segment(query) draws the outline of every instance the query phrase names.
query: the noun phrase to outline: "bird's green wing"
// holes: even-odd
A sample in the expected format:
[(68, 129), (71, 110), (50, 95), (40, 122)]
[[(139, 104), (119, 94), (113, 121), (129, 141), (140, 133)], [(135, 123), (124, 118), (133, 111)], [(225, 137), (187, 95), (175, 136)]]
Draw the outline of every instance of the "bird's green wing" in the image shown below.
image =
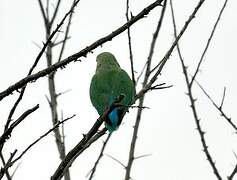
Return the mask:
[(130, 78), (127, 73), (123, 70), (119, 68), (118, 69), (114, 69), (109, 71), (101, 71), (93, 76), (90, 87), (90, 98), (93, 105), (97, 110), (100, 115), (111, 105), (118, 96), (122, 94), (126, 96), (123, 99), (120, 103), (123, 105), (129, 105), (133, 100), (135, 92), (133, 84)]

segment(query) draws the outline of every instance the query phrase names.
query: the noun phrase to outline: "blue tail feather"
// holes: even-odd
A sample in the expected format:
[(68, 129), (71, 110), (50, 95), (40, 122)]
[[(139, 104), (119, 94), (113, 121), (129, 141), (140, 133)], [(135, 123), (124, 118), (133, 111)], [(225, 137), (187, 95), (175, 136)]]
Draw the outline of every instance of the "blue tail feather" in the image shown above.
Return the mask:
[[(106, 123), (106, 128), (110, 131), (108, 132), (112, 132), (115, 131), (118, 127), (119, 118), (118, 113), (118, 109), (116, 108), (114, 108), (112, 112), (109, 112), (111, 113), (107, 116), (110, 118), (108, 118), (110, 122), (108, 123)], [(109, 104), (111, 105), (113, 103), (114, 99), (114, 98), (111, 97), (110, 100)]]
[(118, 111), (116, 107), (108, 116), (109, 116), (109, 119), (110, 123), (108, 124), (107, 122), (106, 127), (110, 132), (112, 132), (117, 129), (119, 119), (118, 115)]

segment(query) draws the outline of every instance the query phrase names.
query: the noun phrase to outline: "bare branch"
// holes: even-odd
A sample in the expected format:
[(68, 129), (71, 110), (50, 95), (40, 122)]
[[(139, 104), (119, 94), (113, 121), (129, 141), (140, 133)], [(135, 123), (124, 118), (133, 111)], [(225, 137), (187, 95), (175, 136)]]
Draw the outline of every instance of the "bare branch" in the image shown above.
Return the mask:
[(104, 113), (100, 116), (88, 132), (87, 134), (84, 134), (82, 139), (66, 156), (62, 161), (58, 167), (54, 174), (51, 178), (51, 180), (59, 180), (68, 169), (77, 157), (87, 148), (94, 142), (98, 139), (104, 135), (107, 130), (106, 128), (102, 129), (99, 133), (98, 131), (103, 122), (105, 121), (108, 116), (109, 113), (115, 108), (119, 106), (122, 106), (118, 103), (125, 97), (121, 95), (122, 96), (119, 96), (111, 106), (106, 109)]
[(106, 139), (103, 143), (103, 145), (101, 149), (100, 153), (93, 167), (90, 172), (90, 176), (88, 180), (91, 180), (93, 177), (97, 167), (101, 158), (103, 157), (105, 148), (112, 134), (113, 133), (109, 133)]
[[(58, 61), (61, 61), (64, 50), (66, 45), (67, 39), (69, 39), (68, 34), (69, 36), (69, 31), (71, 26), (71, 22), (73, 14), (74, 13), (71, 13), (68, 19), (68, 24), (67, 24), (65, 33), (64, 38), (62, 42), (62, 46), (60, 51)], [(75, 8), (73, 7), (76, 1), (77, 0), (74, 0), (72, 5), (72, 9)]]
[(65, 39), (61, 40), (57, 42), (56, 41), (54, 42), (53, 43), (52, 47), (55, 47), (61, 44), (70, 39), (72, 38), (69, 36)]
[(205, 55), (209, 47), (211, 41), (213, 37), (218, 24), (220, 21), (220, 19), (225, 8), (228, 1), (229, 0), (225, 0), (224, 5), (222, 7), (222, 9), (221, 9), (217, 19), (214, 25), (211, 33), (209, 38), (208, 39), (207, 43), (202, 54), (197, 67), (190, 83), (190, 86), (192, 86), (194, 80), (199, 71), (201, 64), (203, 61)]
[[(133, 57), (132, 48), (131, 37), (130, 28), (127, 29), (128, 43), (130, 58), (130, 64), (131, 68), (132, 80), (135, 87), (136, 84), (134, 72), (134, 66)], [(127, 0), (126, 3), (126, 14), (125, 12), (127, 23), (129, 20), (129, 15), (128, 17), (129, 7), (129, 0)]]
[(27, 147), (19, 156), (12, 161), (11, 162), (8, 166), (8, 168), (10, 167), (16, 162), (24, 156), (24, 154), (25, 154), (35, 145), (41, 140), (49, 134), (55, 129), (59, 127), (60, 125), (65, 123), (67, 121), (73, 118), (74, 117), (76, 116), (74, 115), (72, 115), (72, 116), (65, 119), (61, 121), (58, 121), (57, 124), (56, 124), (50, 129), (42, 135)]
[[(178, 56), (179, 54), (180, 61), (182, 65), (183, 73), (184, 74), (187, 87), (188, 91), (188, 96), (190, 100), (191, 104), (191, 108), (193, 113), (193, 117), (194, 117), (198, 132), (200, 136), (201, 141), (203, 148), (203, 150), (207, 158), (207, 159), (213, 170), (215, 175), (216, 175), (217, 179), (222, 180), (222, 179), (217, 168), (216, 167), (215, 163), (212, 158), (208, 149), (208, 147), (205, 138), (205, 133), (202, 129), (200, 124), (200, 120), (198, 117), (198, 116), (195, 104), (195, 99), (193, 96), (191, 87), (190, 83), (191, 83), (188, 78), (188, 75), (186, 66), (185, 66), (183, 58), (180, 51), (179, 44), (177, 44)], [(175, 21), (175, 17), (172, 2), (172, 0), (170, 0), (170, 4), (172, 15), (172, 19), (173, 23), (174, 31), (175, 38), (177, 38), (176, 25)]]
[[(10, 86), (5, 90), (0, 93), (0, 100), (11, 94), (16, 90), (26, 85), (27, 83), (36, 81), (36, 80), (49, 74), (52, 72), (57, 70), (57, 69), (66, 67), (67, 64), (77, 60), (81, 57), (84, 57), (90, 52), (96, 48), (100, 46), (106, 42), (111, 40), (115, 37), (123, 32), (129, 27), (131, 26), (138, 21), (143, 18), (152, 10), (156, 7), (160, 5), (163, 0), (158, 0), (156, 1), (145, 8), (136, 16), (134, 16), (131, 20), (120, 27), (119, 28), (108, 35), (100, 39), (78, 52), (61, 61), (54, 64), (48, 68), (45, 68), (45, 69), (24, 78), (14, 84)], [(65, 16), (61, 22), (57, 27), (60, 27), (63, 23), (65, 19), (71, 12), (70, 10)], [(56, 32), (55, 30), (51, 35), (50, 37), (52, 37)]]
[[(205, 90), (199, 82), (195, 80), (195, 81), (199, 87), (202, 91), (212, 103), (216, 109), (220, 112), (221, 116), (223, 116), (226, 120), (232, 127), (233, 128), (234, 128), (237, 133), (237, 127), (234, 123), (231, 118), (226, 115), (226, 114), (222, 109), (222, 105), (220, 106), (218, 106), (215, 102)], [(224, 95), (223, 96), (221, 105), (222, 104), (223, 104)]]
[[(0, 157), (2, 161), (4, 167), (6, 164), (5, 159), (2, 152), (0, 152)], [(8, 180), (11, 180), (12, 179), (7, 169), (5, 172), (5, 173)]]
[(151, 154), (145, 154), (143, 155), (141, 155), (133, 158), (135, 159), (133, 160), (146, 157), (153, 155)]
[(104, 135), (107, 130), (105, 127), (101, 132), (97, 133), (99, 129), (102, 124), (106, 119), (111, 111), (119, 105), (118, 103), (123, 99), (121, 98), (120, 98), (115, 102), (108, 108), (105, 111), (97, 120), (88, 132), (87, 134), (83, 135), (83, 137), (79, 143), (71, 150), (61, 162), (51, 178), (51, 180), (57, 180), (61, 179), (66, 170), (67, 170), (78, 156), (87, 148), (94, 142), (99, 138)]
[[(58, 123), (58, 114), (57, 109), (58, 103), (57, 99), (58, 95), (56, 91), (55, 76), (55, 72), (53, 72), (49, 74), (48, 79), (48, 86), (49, 90), (50, 100), (48, 100), (50, 107), (49, 105), (51, 112), (51, 117), (53, 124), (54, 125)], [(58, 151), (60, 159), (62, 160), (64, 159), (66, 154), (66, 150), (64, 142), (64, 138), (61, 134), (60, 129), (56, 128), (54, 128), (55, 141)], [(51, 28), (58, 13), (59, 8), (61, 1), (62, 0), (58, 0), (57, 3), (56, 7), (53, 13), (52, 19), (48, 18), (47, 21), (47, 26), (45, 26), (46, 34), (46, 40), (48, 39), (51, 33)], [(64, 51), (65, 46), (68, 35), (70, 24), (73, 12), (73, 11), (75, 7), (76, 0), (74, 0), (71, 5), (70, 12), (71, 12), (69, 16), (68, 24), (66, 27), (66, 31), (62, 46), (60, 51), (59, 60), (59, 62), (61, 58)], [(53, 51), (54, 43), (50, 42), (47, 48), (46, 54), (47, 66), (48, 67), (52, 66), (53, 62)], [(64, 179), (66, 180), (70, 180), (70, 172), (66, 171), (64, 175)], [(48, 3), (45, 11), (48, 12)], [(55, 38), (55, 42), (56, 40), (58, 38)]]
[(142, 75), (145, 71), (147, 63), (146, 62), (143, 66), (143, 67), (140, 73), (137, 78), (136, 82), (136, 86), (137, 85)]
[[(60, 7), (61, 0), (58, 0), (57, 3), (57, 4), (52, 17), (50, 21), (49, 19), (49, 26), (51, 29), (53, 22), (54, 24), (54, 21), (58, 13), (59, 5)], [(75, 7), (73, 3), (73, 9)], [(70, 14), (72, 14), (71, 12)], [(80, 1), (81, 0), (79, 0), (79, 1)]]
[(66, 90), (57, 94), (56, 93), (56, 97), (58, 97), (67, 93), (71, 91), (71, 89), (67, 89), (69, 90)]
[(18, 168), (20, 167), (21, 163), (20, 161), (19, 165), (18, 163), (16, 167), (15, 167), (11, 176), (11, 178), (13, 178)]
[(45, 25), (46, 27), (47, 25), (48, 20), (44, 10), (44, 8), (41, 0), (38, 0), (39, 6), (40, 6), (41, 14), (42, 14)]
[(222, 99), (221, 104), (219, 108), (222, 109), (224, 102), (225, 97), (226, 87), (224, 87), (224, 89)]
[(29, 109), (22, 114), (18, 119), (11, 124), (9, 128), (5, 131), (4, 132), (0, 138), (0, 143), (2, 149), (2, 143), (3, 145), (7, 138), (8, 139), (10, 137), (12, 132), (14, 128), (18, 126), (25, 118), (39, 108), (39, 104), (37, 104), (37, 105), (30, 109)]
[(74, 115), (70, 117), (65, 119), (66, 120), (60, 121), (56, 124), (55, 123), (54, 127), (49, 130), (41, 136), (31, 144), (17, 157), (13, 160), (13, 158), (15, 155), (17, 151), (15, 149), (14, 153), (12, 153), (8, 161), (2, 169), (1, 167), (0, 176), (0, 180), (7, 171), (8, 169), (9, 168), (16, 162), (22, 158), (24, 154), (28, 151), (36, 144), (45, 137), (56, 128), (58, 128), (60, 124), (62, 124), (66, 121), (74, 117), (76, 115)]
[(233, 170), (230, 175), (230, 176), (227, 177), (228, 180), (232, 180), (236, 174), (237, 172), (237, 164), (236, 164)]
[(106, 133), (107, 129), (104, 127), (103, 129), (98, 131), (86, 144), (81, 150), (76, 153), (74, 157), (72, 157), (71, 161), (68, 163), (65, 169), (69, 168), (78, 156), (88, 148), (92, 144), (96, 141)]
[[(130, 174), (132, 166), (134, 160), (134, 156), (136, 143), (139, 126), (141, 120), (141, 116), (143, 109), (144, 108), (138, 108), (138, 110), (135, 124), (132, 138), (130, 148), (127, 166), (125, 166), (126, 168), (125, 180), (129, 180), (130, 178)], [(147, 84), (149, 78), (150, 72), (150, 67), (154, 50), (157, 37), (160, 30), (164, 15), (166, 7), (167, 0), (164, 0), (164, 3), (160, 17), (152, 40), (149, 54), (148, 59), (146, 63), (146, 68), (145, 75), (142, 87), (144, 88)], [(145, 94), (139, 98), (139, 107), (143, 107), (144, 97), (145, 99)], [(150, 89), (150, 87), (146, 89)]]
[(46, 9), (45, 7), (46, 13), (46, 18), (48, 22), (49, 19), (49, 1), (51, 0), (47, 0), (46, 5)]
[[(33, 64), (28, 73), (26, 78), (23, 78), (25, 79), (30, 76), (37, 65), (40, 59), (45, 51), (47, 47), (51, 42), (51, 41), (54, 36), (58, 31), (63, 24), (68, 15), (70, 15), (73, 11), (73, 9), (69, 9), (71, 10), (67, 13), (66, 14), (61, 21), (57, 26), (56, 28), (48, 38), (46, 42), (38, 55), (35, 60)], [(20, 94), (18, 98), (11, 109), (9, 114), (8, 119), (5, 126), (5, 130), (9, 127), (11, 120), (12, 117), (20, 101), (21, 101), (25, 91), (27, 83), (30, 82), (29, 80), (28, 82), (24, 83), (21, 85), (15, 88), (10, 94), (15, 90), (22, 88)], [(46, 27), (47, 25), (47, 21), (48, 21), (45, 16), (45, 14), (41, 0), (38, 0), (40, 7), (42, 13), (44, 18), (45, 24)], [(7, 96), (8, 95), (0, 97), (0, 100)], [(76, 2), (73, 7), (77, 6), (76, 5), (80, 0)], [(33, 78), (31, 81), (34, 81)], [(25, 80), (21, 81), (23, 82)]]
[(126, 165), (125, 165), (120, 161), (112, 156), (108, 154), (104, 154), (109, 157), (122, 166), (126, 169)]
[(1, 167), (0, 174), (0, 179), (2, 179), (2, 178), (4, 175), (4, 173), (5, 175), (8, 169), (8, 166), (14, 157), (17, 151), (16, 149), (13, 153), (11, 153), (9, 158), (6, 164), (2, 169)]
[[(135, 102), (138, 98), (142, 97), (153, 84), (157, 79), (158, 75), (160, 75), (160, 74), (163, 69), (173, 50), (177, 44), (179, 40), (182, 36), (193, 19), (200, 8), (204, 2), (206, 0), (200, 0), (199, 2), (192, 13), (189, 17), (187, 21), (185, 23), (179, 34), (178, 34), (173, 43), (165, 55), (162, 59), (159, 64), (160, 64), (158, 68), (157, 66), (157, 70), (150, 80), (149, 83), (140, 90), (135, 97), (134, 100)], [(1, 99), (1, 92), (0, 94), (0, 101)]]
[[(156, 44), (157, 39), (160, 31), (161, 29), (162, 23), (163, 21), (166, 8), (167, 0), (165, 0), (164, 3), (161, 13), (159, 20), (157, 24), (157, 26), (152, 39), (149, 53), (146, 64), (147, 68), (146, 67), (146, 72), (145, 76), (149, 77), (147, 76), (149, 76), (151, 72), (150, 73), (152, 59), (153, 57), (154, 51)], [(146, 82), (148, 80), (147, 78)]]
[(196, 14), (202, 5), (205, 1), (206, 0), (200, 0), (194, 10), (191, 14), (188, 19), (185, 23), (179, 34), (178, 34), (170, 48), (162, 59), (161, 62), (160, 66), (159, 67), (156, 72), (151, 79), (144, 89), (146, 89), (152, 85), (156, 80), (158, 76), (161, 72), (163, 69), (173, 50), (177, 44), (179, 40), (182, 36), (183, 34), (186, 30), (190, 23), (194, 18)]

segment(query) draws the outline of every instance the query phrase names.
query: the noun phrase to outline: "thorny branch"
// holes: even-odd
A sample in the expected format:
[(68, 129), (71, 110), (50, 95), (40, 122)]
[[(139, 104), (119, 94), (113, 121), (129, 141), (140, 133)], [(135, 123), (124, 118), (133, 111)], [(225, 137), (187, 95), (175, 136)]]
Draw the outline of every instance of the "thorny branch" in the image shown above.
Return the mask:
[[(144, 14), (139, 17), (140, 13), (125, 24), (121, 27), (107, 36), (97, 41), (90, 46), (75, 54), (63, 60), (52, 65), (52, 66), (32, 75), (30, 75), (13, 85), (4, 91), (0, 93), (0, 100), (1, 100), (12, 93), (16, 90), (20, 88), (25, 86), (29, 82), (37, 80), (39, 78), (51, 73), (55, 71), (59, 68), (64, 68), (64, 66), (73, 61), (77, 61), (79, 57), (86, 56), (86, 54), (94, 49), (100, 45), (110, 40), (127, 29), (128, 28), (134, 23), (145, 16), (145, 14), (148, 14), (150, 10), (151, 10), (157, 6), (163, 1), (161, 0), (151, 4), (154, 6), (148, 6), (151, 8), (147, 9), (145, 8), (143, 11)], [(152, 84), (156, 81), (157, 77), (160, 73), (169, 57), (175, 46), (190, 22), (204, 1), (200, 1), (200, 3), (199, 4), (190, 18), (186, 23), (184, 27), (169, 50), (165, 56), (162, 60), (158, 70), (157, 69), (156, 73), (144, 88), (140, 91), (136, 97), (137, 98), (139, 98), (146, 93), (148, 89), (152, 87)], [(90, 135), (91, 131), (89, 131), (78, 145), (79, 145), (80, 150), (78, 152), (78, 146), (75, 147), (77, 152), (73, 152), (75, 153), (73, 157), (80, 152), (82, 152), (88, 145), (91, 141), (91, 139), (97, 135), (97, 132), (93, 132), (95, 133)], [(102, 122), (98, 120), (92, 128), (92, 131), (94, 126), (98, 129), (103, 122), (103, 119)], [(64, 168), (68, 168), (68, 164), (70, 164), (72, 159), (67, 159), (66, 155), (65, 161), (69, 160), (65, 167)], [(51, 179), (56, 179), (61, 178), (61, 174), (55, 174), (60, 176), (57, 177), (53, 175)], [(64, 170), (60, 169), (59, 170), (64, 172), (65, 169)], [(97, 122), (101, 123), (100, 125), (97, 124)], [(103, 134), (106, 130), (103, 129)], [(71, 150), (68, 154), (68, 156), (71, 152)], [(99, 137), (100, 137), (104, 134), (100, 135)], [(62, 161), (62, 163), (66, 162)]]
[[(50, 99), (48, 98), (47, 98), (51, 112), (51, 116), (53, 125), (54, 125), (58, 123), (58, 113), (57, 108), (58, 104), (55, 80), (55, 72), (53, 72), (48, 75), (48, 83)], [(46, 40), (50, 37), (52, 26), (54, 22), (55, 18), (58, 13), (59, 8), (61, 0), (58, 0), (57, 3), (55, 10), (54, 10), (52, 18), (51, 19), (48, 15), (45, 19), (45, 14), (48, 14), (48, 3), (46, 6), (45, 11), (44, 9), (41, 0), (39, 0), (40, 7), (43, 18), (45, 23), (46, 39)], [(55, 142), (57, 147), (60, 159), (63, 160), (64, 158), (66, 153), (64, 141), (64, 137), (62, 136), (59, 128), (55, 128), (53, 131), (54, 131), (55, 138)], [(76, 0), (74, 0), (72, 3), (70, 10), (71, 10), (71, 13), (69, 14), (68, 23), (66, 27), (66, 31), (64, 36), (64, 40), (62, 41), (62, 45), (59, 56), (58, 60), (59, 62), (63, 54), (66, 42), (67, 38), (68, 40), (68, 35), (74, 8), (75, 6)], [(55, 46), (54, 42), (50, 42), (46, 50), (46, 55), (47, 65), (48, 69), (51, 65), (52, 67), (53, 59), (53, 47)], [(66, 170), (64, 177), (65, 180), (70, 180), (70, 172)]]
[(105, 127), (101, 132), (97, 133), (100, 127), (105, 120), (109, 113), (115, 108), (119, 106), (122, 106), (118, 103), (123, 99), (123, 96), (121, 96), (108, 108), (105, 111), (97, 120), (87, 134), (83, 135), (83, 137), (79, 143), (67, 154), (63, 161), (61, 161), (61, 162), (51, 178), (51, 180), (57, 180), (61, 179), (66, 170), (70, 167), (73, 162), (86, 148), (90, 146), (90, 144), (97, 140), (99, 138), (103, 135), (104, 135), (107, 130)]
[(29, 150), (41, 140), (49, 134), (55, 129), (59, 127), (59, 125), (60, 125), (73, 118), (74, 117), (76, 116), (74, 115), (61, 121), (57, 121), (59, 122), (56, 124), (50, 129), (38, 138), (32, 143), (23, 151), (22, 152), (19, 156), (14, 159), (13, 159), (17, 151), (15, 149), (14, 153), (12, 153), (8, 161), (2, 169), (1, 168), (0, 175), (0, 180), (2, 176), (3, 178), (4, 173), (6, 173), (8, 169), (9, 168), (13, 165), (25, 155)]
[[(27, 86), (27, 84), (23, 85), (25, 86), (21, 86), (22, 90), (21, 88), (20, 93), (12, 108), (11, 109), (7, 119), (7, 121), (5, 125), (4, 132), (3, 136), (2, 136), (0, 141), (1, 141), (8, 136), (5, 136), (6, 135), (13, 130), (14, 125), (16, 125), (16, 122), (19, 122), (20, 124), (20, 121), (15, 121), (11, 126), (10, 124), (12, 120), (12, 117), (17, 107), (22, 99)], [(72, 12), (71, 9), (64, 17), (60, 23), (58, 24), (56, 28), (53, 32), (46, 40), (47, 40), (43, 47), (36, 58), (34, 62), (27, 75), (28, 76), (30, 76), (37, 65), (45, 50), (50, 43), (55, 34), (57, 33), (68, 15), (73, 13)], [(46, 14), (44, 13), (42, 13), (44, 21), (45, 21), (48, 16), (44, 15)], [(43, 6), (42, 5), (41, 1), (37, 1), (39, 2), (41, 11), (43, 12), (42, 9)], [(1, 143), (0, 149), (2, 150), (4, 143), (5, 142)], [(7, 177), (9, 173), (8, 174), (7, 169), (6, 171)], [(58, 2), (57, 7), (59, 4)], [(77, 5), (75, 4), (74, 4), (75, 6)], [(5, 137), (3, 138), (4, 135)]]
[[(27, 75), (27, 77), (30, 76), (37, 65), (40, 59), (45, 51), (47, 47), (51, 42), (51, 41), (55, 35), (59, 30), (63, 24), (68, 15), (72, 14), (73, 10), (72, 12), (73, 9), (69, 9), (71, 10), (66, 14), (65, 15), (61, 21), (57, 26), (56, 28), (48, 38), (46, 42), (41, 50), (37, 56), (34, 62)], [(20, 92), (20, 94), (18, 98), (14, 104), (11, 110), (10, 111), (5, 127), (5, 131), (9, 126), (13, 115), (19, 103), (22, 99), (26, 88), (27, 83), (26, 83), (19, 86), (11, 92), (10, 91), (10, 95), (14, 90), (18, 90), (18, 89), (22, 88)], [(43, 17), (45, 22), (46, 22), (46, 17), (41, 0), (38, 0)], [(75, 7), (79, 1), (75, 3), (73, 7)], [(1, 96), (1, 100), (7, 96)]]
[[(142, 114), (143, 108), (138, 108), (137, 115), (134, 128), (133, 134), (131, 142), (129, 154), (128, 161), (126, 168), (125, 180), (129, 180), (130, 178), (131, 171), (132, 165), (134, 161), (134, 156), (136, 144), (137, 136)], [(156, 41), (161, 28), (161, 25), (164, 17), (166, 6), (167, 0), (164, 0), (164, 4), (162, 10), (157, 26), (154, 34), (153, 37), (151, 45), (149, 54), (148, 59), (146, 63), (146, 67), (145, 76), (143, 82), (142, 88), (144, 88), (147, 84), (149, 78), (150, 72), (150, 67), (154, 50)], [(145, 96), (145, 94), (143, 94), (139, 99), (139, 107), (143, 107), (144, 100)]]
[(234, 123), (231, 118), (226, 115), (226, 114), (222, 109), (223, 101), (225, 96), (223, 96), (221, 105), (219, 107), (217, 104), (210, 96), (207, 92), (199, 82), (195, 80), (195, 81), (198, 85), (202, 91), (212, 103), (216, 109), (220, 112), (221, 116), (225, 118), (224, 119), (228, 120), (227, 121), (237, 133), (237, 127)]
[[(197, 76), (198, 71), (204, 55), (203, 54), (205, 54), (207, 52), (208, 46), (210, 43), (221, 15), (223, 11), (223, 8), (222, 8), (217, 20), (215, 24), (210, 37), (205, 48), (201, 58), (195, 72), (195, 76), (194, 75), (192, 79), (190, 82), (188, 75), (187, 68), (185, 65), (180, 49), (179, 45), (177, 43), (177, 48), (180, 61), (182, 66), (183, 72), (185, 79), (188, 91), (188, 95), (191, 103), (191, 106), (194, 118), (196, 123), (197, 129), (201, 139), (202, 147), (203, 145), (203, 150), (207, 158), (207, 159), (211, 166), (217, 179), (221, 180), (222, 179), (216, 166), (214, 161), (211, 156), (205, 139), (205, 133), (202, 129), (200, 124), (200, 120), (198, 117), (198, 115), (195, 104), (196, 99), (193, 97), (192, 90), (192, 84), (195, 79), (196, 74)], [(175, 38), (177, 37), (176, 27), (174, 11), (172, 3), (172, 0), (170, 2), (170, 6), (171, 8), (173, 25)], [(225, 7), (226, 4), (225, 3), (223, 7)]]
[(29, 115), (35, 111), (39, 108), (39, 107), (38, 103), (37, 105), (30, 109), (29, 109), (23, 113), (20, 117), (11, 124), (9, 128), (5, 131), (4, 132), (0, 138), (0, 145), (2, 148), (2, 144), (5, 144), (3, 143), (7, 140), (6, 139), (10, 137), (13, 130), (15, 128)]
[(27, 152), (35, 145), (41, 140), (49, 134), (56, 129), (62, 124), (62, 125), (67, 121), (75, 117), (77, 115), (72, 115), (72, 116), (65, 119), (57, 122), (57, 124), (56, 124), (50, 129), (42, 135), (32, 143), (23, 151), (22, 152), (22, 153), (9, 164), (9, 168), (11, 166), (20, 159), (22, 158), (22, 155), (23, 157), (25, 153), (26, 155), (26, 151)]
[[(133, 56), (132, 49), (131, 36), (130, 27), (127, 29), (128, 43), (130, 58), (130, 64), (131, 68), (132, 80), (135, 87), (136, 84), (134, 70), (134, 65)], [(126, 3), (126, 11), (125, 16), (126, 14), (126, 20), (129, 21), (129, 14), (128, 16), (129, 10), (129, 0), (127, 0)], [(130, 15), (132, 16), (132, 14)], [(132, 18), (134, 17), (130, 17)]]
[[(237, 133), (237, 127), (234, 123), (231, 118), (226, 115), (226, 114), (222, 109), (223, 104), (225, 96), (225, 89), (224, 87), (224, 91), (222, 99), (221, 104), (219, 107), (217, 104), (210, 96), (205, 90), (200, 83), (197, 83), (199, 82), (195, 80), (195, 81), (203, 92), (212, 103), (215, 108), (219, 111), (221, 116), (225, 118), (223, 119), (227, 119), (226, 120), (232, 127)], [(231, 174), (229, 175), (231, 176), (226, 177), (229, 179), (227, 180), (232, 180), (235, 175), (237, 172), (237, 163)]]
[(158, 64), (160, 65), (155, 67), (157, 67), (156, 69), (152, 69), (152, 71), (154, 71), (156, 70), (155, 74), (153, 75), (145, 87), (140, 90), (137, 94), (135, 98), (136, 101), (138, 97), (140, 97), (151, 88), (153, 84), (157, 79), (157, 78), (160, 74), (164, 67), (170, 56), (183, 34), (186, 30), (190, 23), (194, 18), (200, 7), (201, 7), (205, 0), (200, 0), (199, 2), (192, 13), (189, 17), (187, 21), (185, 23), (179, 34), (178, 34), (173, 43), (165, 55), (162, 59)]
[[(34, 74), (28, 76), (22, 79), (14, 84), (10, 86), (6, 89), (4, 91), (0, 92), (0, 101), (4, 98), (11, 94), (18, 89), (21, 88), (30, 82), (34, 82), (35, 81), (41, 77), (43, 77), (57, 70), (57, 69), (66, 67), (66, 65), (74, 61), (78, 61), (79, 58), (84, 57), (90, 52), (96, 48), (100, 46), (106, 42), (111, 40), (115, 37), (123, 32), (129, 27), (131, 26), (138, 21), (143, 18), (152, 10), (156, 7), (160, 5), (163, 0), (158, 0), (156, 1), (145, 8), (137, 15), (135, 16), (129, 21), (108, 35), (96, 41), (89, 46), (88, 46), (77, 53), (74, 54), (54, 64), (48, 68), (46, 68)], [(66, 15), (70, 14), (71, 13), (67, 13)], [(78, 0), (75, 4), (79, 2)]]
[[(69, 16), (68, 20), (68, 24), (67, 24), (65, 33), (64, 38), (62, 41), (62, 45), (58, 59), (58, 61), (61, 61), (62, 57), (66, 44), (67, 39), (69, 39), (69, 32), (71, 25), (71, 23), (73, 14), (72, 12)], [(76, 0), (74, 0), (72, 5), (72, 9), (74, 4), (75, 4)], [(55, 44), (54, 45), (55, 47)]]
[[(51, 116), (53, 125), (57, 124), (58, 122), (58, 113), (57, 108), (58, 104), (55, 80), (55, 72), (53, 72), (48, 75), (48, 86), (50, 98), (51, 99), (47, 98), (51, 112)], [(49, 13), (49, 11), (48, 2), (46, 5), (45, 11), (44, 9), (41, 0), (39, 0), (39, 3), (41, 11), (45, 24), (46, 39), (47, 41), (52, 33), (51, 30), (56, 16), (57, 16), (59, 9), (61, 1), (62, 0), (58, 0), (57, 3), (55, 10), (53, 11), (53, 15), (51, 19), (48, 15), (45, 18), (45, 14), (50, 14)], [(60, 159), (63, 160), (65, 156), (66, 152), (65, 153), (66, 150), (64, 142), (64, 137), (62, 136), (59, 128), (54, 128), (55, 141), (58, 151)], [(68, 35), (74, 8), (75, 6), (76, 0), (74, 0), (72, 3), (70, 10), (71, 10), (71, 13), (69, 14), (68, 23), (66, 27), (66, 30), (63, 41), (62, 40), (62, 45), (59, 56), (58, 61), (60, 61), (63, 54), (66, 43), (67, 38), (68, 40)], [(46, 55), (47, 65), (48, 69), (51, 65), (52, 67), (53, 59), (53, 47), (55, 46), (54, 42), (50, 42), (46, 50)], [(66, 170), (64, 177), (65, 180), (70, 180), (70, 172)]]
[(218, 24), (219, 24), (220, 20), (220, 19), (225, 8), (228, 1), (229, 0), (225, 0), (224, 4), (221, 9), (217, 19), (215, 23), (211, 33), (209, 37), (205, 48), (202, 54), (199, 63), (198, 61), (198, 65), (194, 74), (191, 80), (190, 85), (191, 87), (193, 83), (193, 82), (195, 79), (197, 74), (198, 74), (201, 64), (203, 61), (205, 55), (209, 47), (211, 41), (213, 37)]

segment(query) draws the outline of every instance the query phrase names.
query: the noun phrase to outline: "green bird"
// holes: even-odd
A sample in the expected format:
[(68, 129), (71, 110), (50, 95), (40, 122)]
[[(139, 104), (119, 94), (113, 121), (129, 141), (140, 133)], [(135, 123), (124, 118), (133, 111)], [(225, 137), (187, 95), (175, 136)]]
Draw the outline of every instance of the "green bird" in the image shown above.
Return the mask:
[(104, 52), (99, 54), (96, 59), (97, 63), (96, 72), (91, 81), (90, 88), (90, 98), (93, 105), (96, 109), (99, 115), (102, 115), (106, 109), (108, 109), (119, 97), (123, 96), (122, 100), (118, 103), (122, 105), (122, 106), (114, 108), (109, 114), (105, 121), (105, 127), (111, 132), (115, 131), (120, 125), (124, 115), (127, 110), (127, 108), (132, 102), (134, 98), (135, 94), (135, 90), (134, 85), (128, 74), (122, 69), (121, 69), (119, 64), (113, 54), (108, 52)]

